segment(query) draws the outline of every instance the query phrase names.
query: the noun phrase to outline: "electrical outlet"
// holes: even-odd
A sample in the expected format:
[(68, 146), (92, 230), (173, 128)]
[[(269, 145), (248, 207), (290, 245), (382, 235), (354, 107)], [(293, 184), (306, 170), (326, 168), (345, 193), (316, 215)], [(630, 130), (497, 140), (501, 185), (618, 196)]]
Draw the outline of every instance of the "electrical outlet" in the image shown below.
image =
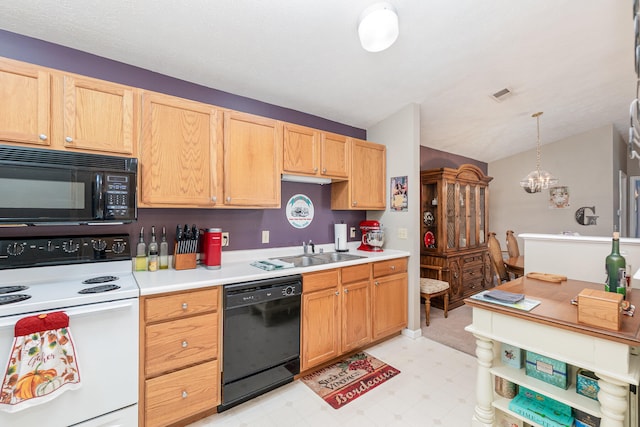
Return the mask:
[(401, 239), (407, 239), (408, 237), (408, 232), (407, 228), (399, 228), (398, 231), (398, 238)]
[(222, 247), (229, 246), (229, 232), (222, 232)]
[(350, 227), (350, 238), (355, 238), (356, 236), (356, 228), (354, 227)]
[(269, 230), (263, 230), (262, 233), (262, 243), (264, 244), (269, 243)]

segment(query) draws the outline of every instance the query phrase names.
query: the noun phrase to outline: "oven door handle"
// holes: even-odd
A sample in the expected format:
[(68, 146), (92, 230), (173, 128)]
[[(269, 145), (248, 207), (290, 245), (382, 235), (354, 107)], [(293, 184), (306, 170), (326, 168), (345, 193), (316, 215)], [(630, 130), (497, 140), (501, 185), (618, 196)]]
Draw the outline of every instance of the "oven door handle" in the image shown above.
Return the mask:
[(46, 310), (29, 314), (11, 316), (0, 322), (0, 328), (6, 328), (4, 327), (14, 326), (17, 321), (25, 317), (34, 316), (43, 313), (49, 313), (61, 311), (68, 315), (70, 319), (72, 318), (89, 314), (95, 314), (101, 312), (117, 310), (129, 308), (138, 303), (138, 299), (130, 299), (132, 300), (117, 301), (105, 303), (91, 304), (85, 306), (68, 308), (69, 309), (62, 309)]

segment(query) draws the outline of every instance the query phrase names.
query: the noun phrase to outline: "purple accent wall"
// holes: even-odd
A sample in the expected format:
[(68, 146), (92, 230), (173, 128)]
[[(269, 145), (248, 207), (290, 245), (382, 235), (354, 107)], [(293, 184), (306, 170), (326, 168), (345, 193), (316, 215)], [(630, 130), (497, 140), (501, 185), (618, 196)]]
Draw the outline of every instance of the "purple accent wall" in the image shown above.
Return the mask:
[[(344, 221), (347, 225), (357, 227), (360, 221), (366, 219), (365, 211), (331, 211), (330, 206), (330, 185), (322, 185), (282, 182), (282, 209), (139, 209), (138, 222), (133, 224), (105, 226), (57, 226), (10, 228), (0, 228), (0, 238), (32, 236), (47, 236), (118, 233), (129, 233), (135, 243), (141, 227), (144, 226), (146, 241), (150, 239), (150, 226), (155, 225), (159, 237), (162, 226), (166, 227), (170, 248), (175, 235), (176, 224), (195, 224), (201, 228), (218, 227), (230, 233), (230, 245), (222, 250), (256, 249), (260, 248), (294, 246), (310, 239), (319, 244), (333, 243), (333, 223)], [(281, 120), (366, 140), (366, 131), (315, 116), (209, 88), (76, 50), (9, 32), (0, 30), (0, 56), (61, 70), (173, 95), (236, 110)], [(315, 218), (306, 229), (295, 229), (287, 221), (285, 215), (286, 204), (291, 196), (300, 193), (307, 195), (314, 204)], [(270, 230), (270, 244), (261, 244), (261, 230)]]
[(366, 139), (366, 130), (357, 128), (316, 116), (221, 91), (167, 76), (137, 67), (59, 45), (6, 31), (0, 29), (0, 56), (83, 75), (194, 100), (218, 106), (311, 127), (361, 139)]
[(482, 162), (469, 158), (434, 149), (429, 147), (421, 146), (420, 149), (420, 171), (445, 167), (452, 168), (457, 168), (463, 164), (471, 164), (480, 168), (486, 175), (488, 171), (488, 167), (487, 163)]

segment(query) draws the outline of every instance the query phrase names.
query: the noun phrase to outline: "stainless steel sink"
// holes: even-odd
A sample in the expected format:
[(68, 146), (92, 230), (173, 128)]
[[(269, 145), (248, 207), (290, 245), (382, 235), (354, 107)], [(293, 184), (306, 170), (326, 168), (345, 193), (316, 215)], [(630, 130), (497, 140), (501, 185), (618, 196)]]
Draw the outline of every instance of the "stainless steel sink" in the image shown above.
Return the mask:
[(333, 262), (338, 262), (347, 261), (364, 258), (366, 258), (362, 256), (356, 255), (340, 252), (328, 252), (326, 253), (322, 253), (310, 255), (313, 257), (325, 260), (330, 263)]
[(293, 263), (295, 267), (304, 267), (323, 264), (327, 263), (327, 261), (307, 255), (297, 255), (299, 256), (294, 256), (274, 258), (274, 259), (278, 259), (284, 262)]
[(326, 252), (328, 253), (306, 254), (294, 256), (272, 258), (274, 259), (278, 259), (284, 262), (293, 263), (295, 267), (304, 267), (316, 265), (321, 265), (331, 263), (354, 260), (366, 257), (346, 253), (332, 252)]

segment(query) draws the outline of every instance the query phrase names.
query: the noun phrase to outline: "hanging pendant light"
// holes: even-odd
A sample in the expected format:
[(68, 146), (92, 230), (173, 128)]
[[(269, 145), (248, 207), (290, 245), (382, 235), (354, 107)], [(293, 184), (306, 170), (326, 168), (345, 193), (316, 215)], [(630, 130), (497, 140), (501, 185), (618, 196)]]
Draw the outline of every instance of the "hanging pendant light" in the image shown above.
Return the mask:
[(540, 168), (541, 149), (540, 142), (540, 132), (539, 119), (543, 112), (538, 112), (531, 115), (537, 119), (537, 149), (536, 170), (532, 171), (524, 178), (520, 182), (520, 184), (527, 193), (536, 193), (555, 185), (558, 183), (558, 179), (554, 177), (548, 172)]

